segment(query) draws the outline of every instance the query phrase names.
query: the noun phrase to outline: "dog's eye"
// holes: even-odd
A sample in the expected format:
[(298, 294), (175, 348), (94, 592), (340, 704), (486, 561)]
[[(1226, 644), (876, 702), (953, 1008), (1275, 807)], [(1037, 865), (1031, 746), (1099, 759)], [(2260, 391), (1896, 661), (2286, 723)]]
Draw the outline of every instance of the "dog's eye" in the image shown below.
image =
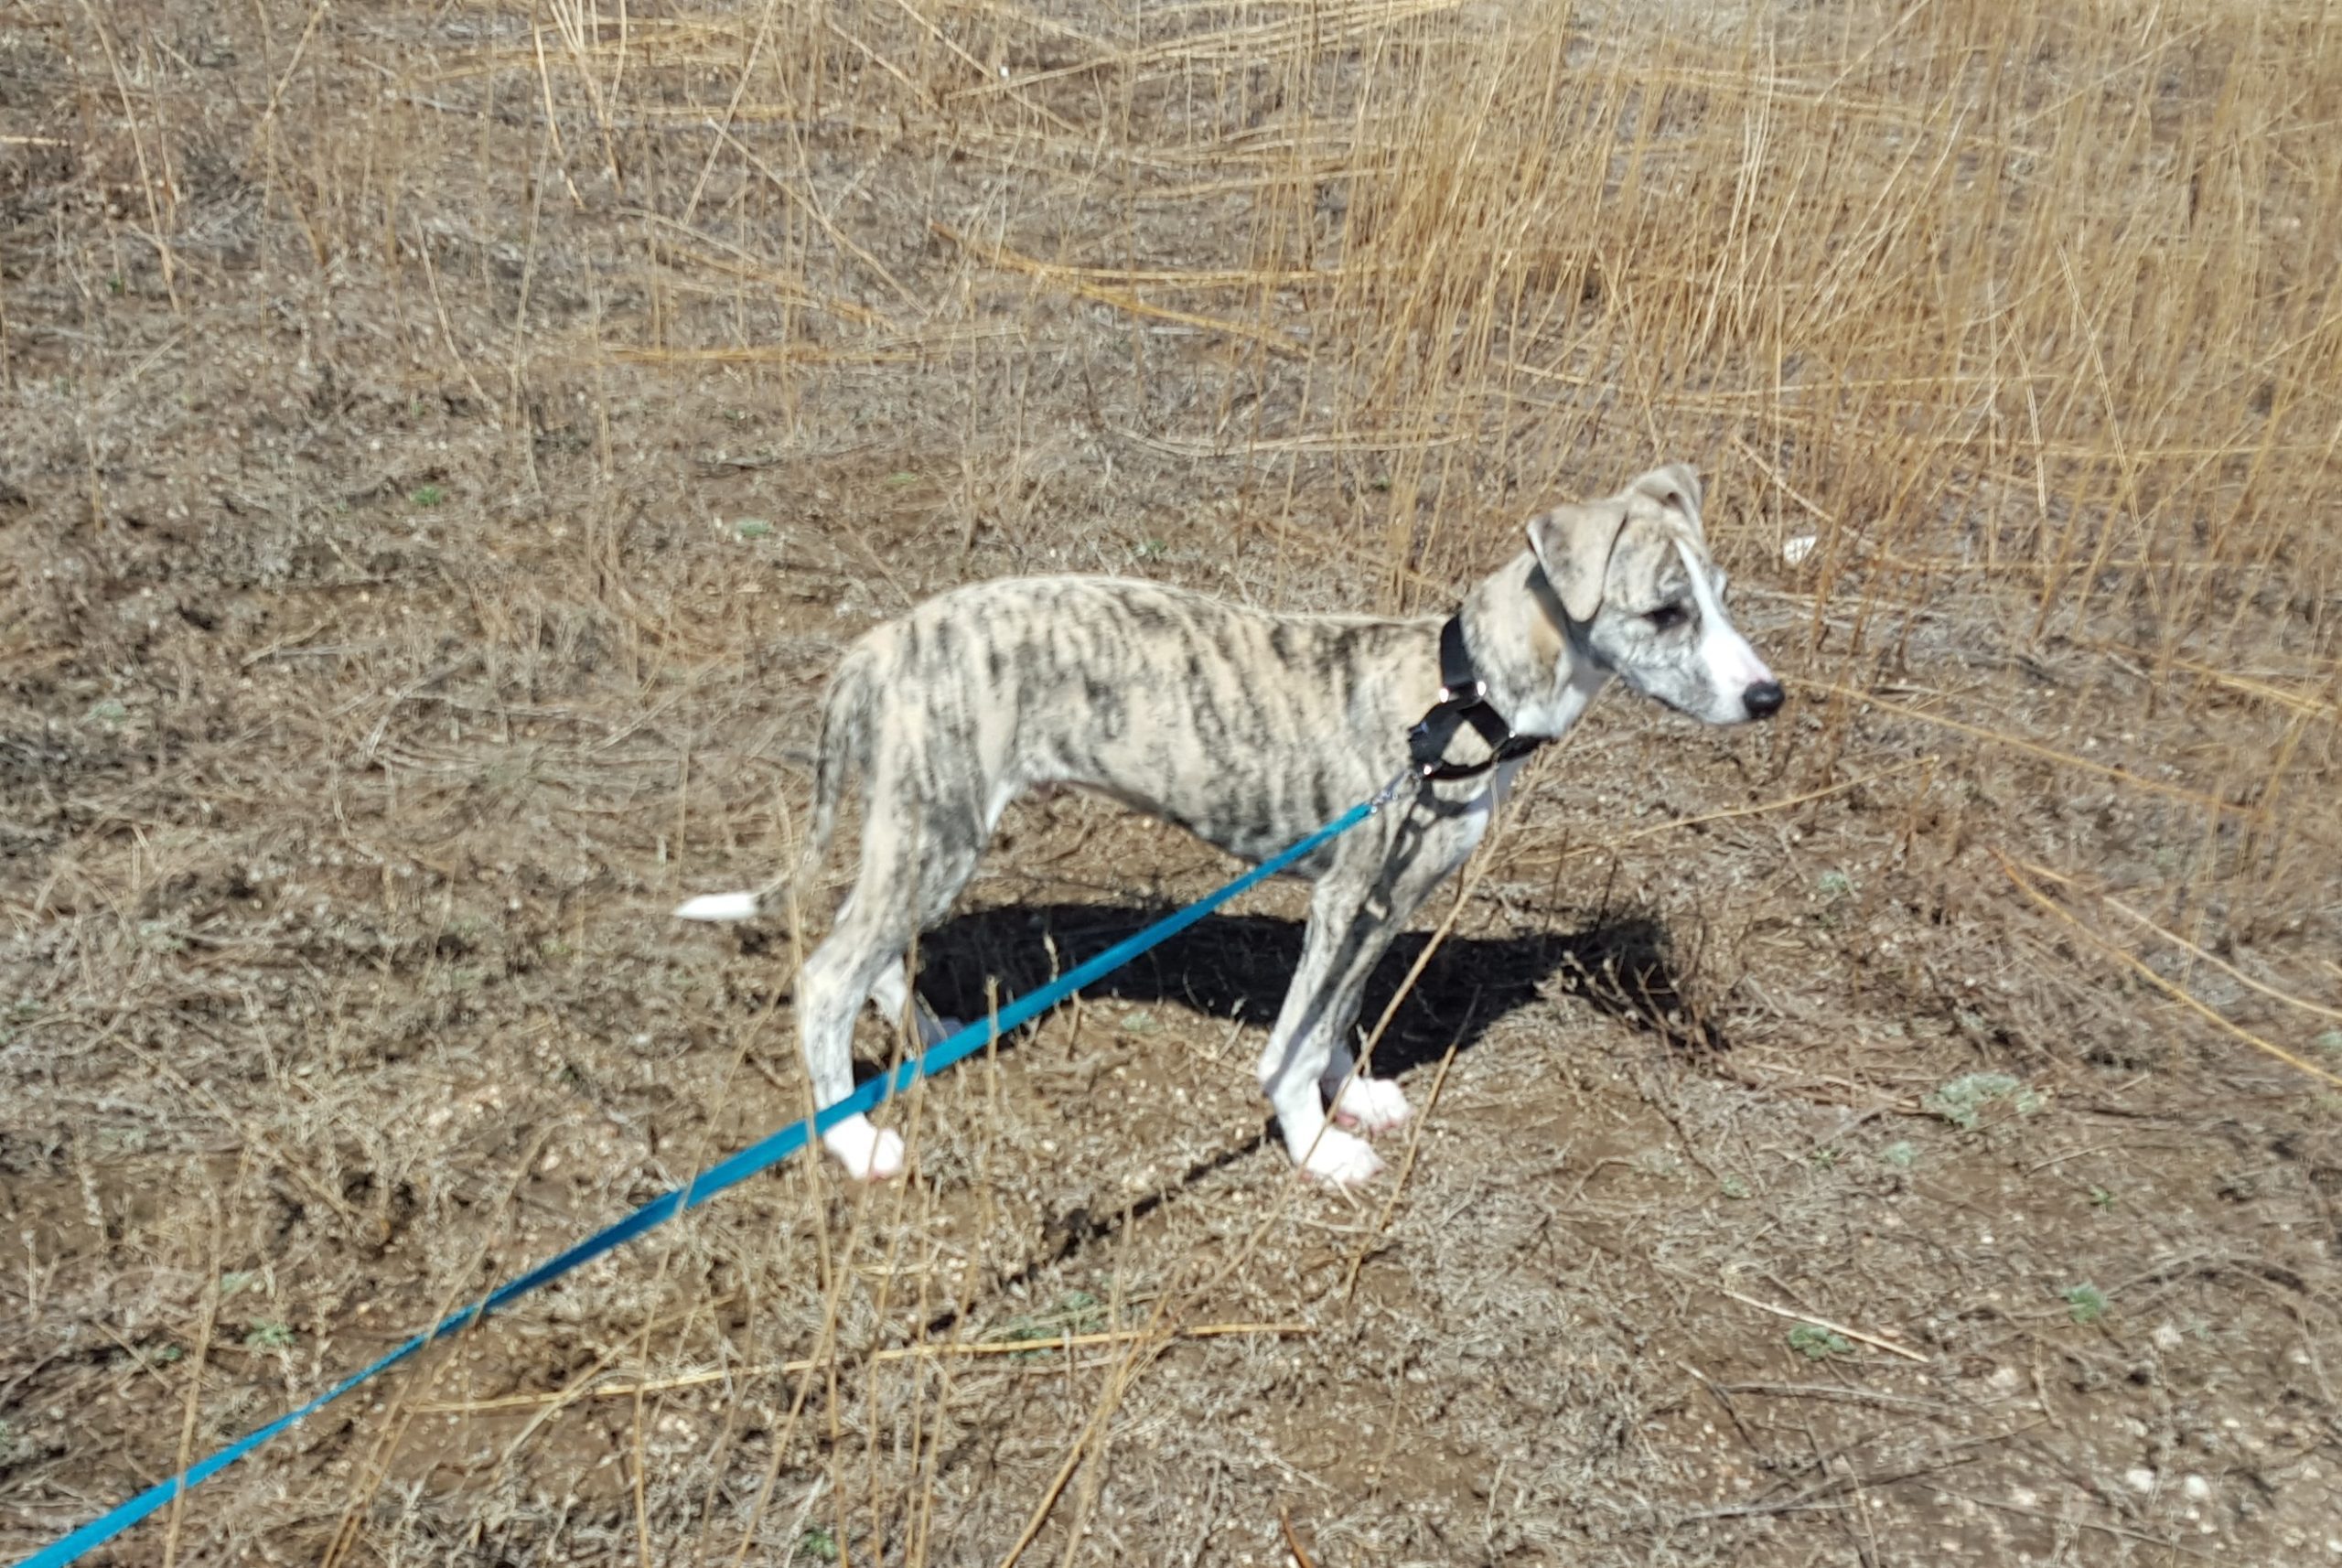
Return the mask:
[(1681, 604), (1670, 604), (1648, 613), (1645, 618), (1656, 631), (1664, 632), (1682, 624), (1689, 618), (1689, 611)]

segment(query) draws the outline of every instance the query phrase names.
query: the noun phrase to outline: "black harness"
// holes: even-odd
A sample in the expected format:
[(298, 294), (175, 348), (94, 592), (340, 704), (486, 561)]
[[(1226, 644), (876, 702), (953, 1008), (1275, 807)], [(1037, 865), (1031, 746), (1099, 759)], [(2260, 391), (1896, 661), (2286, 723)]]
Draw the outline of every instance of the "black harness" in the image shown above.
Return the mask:
[[(1441, 685), (1439, 700), (1410, 731), (1410, 757), (1413, 770), (1424, 780), (1444, 781), (1474, 779), (1502, 764), (1527, 756), (1552, 737), (1516, 735), (1503, 717), (1488, 703), (1486, 684), (1477, 676), (1466, 644), (1460, 617), (1451, 617), (1442, 628), (1440, 643)], [(1491, 749), (1486, 760), (1469, 764), (1447, 763), (1444, 756), (1459, 729), (1467, 724)]]

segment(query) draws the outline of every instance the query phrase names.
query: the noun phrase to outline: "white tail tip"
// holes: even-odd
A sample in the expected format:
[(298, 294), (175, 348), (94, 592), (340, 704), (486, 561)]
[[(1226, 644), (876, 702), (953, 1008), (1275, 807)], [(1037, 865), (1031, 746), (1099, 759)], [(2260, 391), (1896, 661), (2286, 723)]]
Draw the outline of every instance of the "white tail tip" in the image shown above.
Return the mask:
[(688, 900), (676, 909), (675, 916), (681, 919), (713, 922), (744, 921), (755, 918), (758, 911), (759, 900), (754, 893), (740, 892), (704, 896)]

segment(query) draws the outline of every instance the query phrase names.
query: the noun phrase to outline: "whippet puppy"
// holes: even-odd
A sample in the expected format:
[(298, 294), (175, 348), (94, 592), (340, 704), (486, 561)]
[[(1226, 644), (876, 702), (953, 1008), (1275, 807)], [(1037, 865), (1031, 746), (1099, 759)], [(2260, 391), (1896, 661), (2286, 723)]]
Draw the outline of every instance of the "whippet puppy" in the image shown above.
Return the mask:
[[(1528, 548), (1469, 591), (1451, 618), (1271, 614), (1150, 582), (1073, 576), (996, 580), (951, 590), (858, 639), (843, 655), (826, 693), (809, 832), (793, 877), (805, 887), (822, 865), (848, 776), (859, 775), (864, 809), (859, 872), (828, 936), (806, 961), (794, 986), (799, 1033), (820, 1107), (851, 1093), (853, 1019), (865, 998), (899, 1021), (911, 1001), (903, 959), (916, 932), (948, 915), (1007, 804), (1026, 789), (1052, 783), (1089, 789), (1167, 821), (1243, 860), (1262, 861), (1400, 779), (1394, 801), (1294, 868), (1315, 884), (1301, 959), (1257, 1069), (1292, 1157), (1307, 1176), (1341, 1187), (1370, 1180), (1381, 1163), (1362, 1137), (1405, 1122), (1411, 1108), (1396, 1081), (1353, 1074), (1348, 1039), (1370, 970), (1432, 889), (1469, 856), (1530, 747), (1564, 736), (1611, 679), (1714, 725), (1766, 718), (1783, 705), (1783, 688), (1725, 614), (1724, 580), (1703, 542), (1699, 478), (1680, 463), (1643, 475), (1615, 498), (1546, 510), (1527, 522)], [(854, 1178), (885, 1179), (902, 1168), (901, 1138), (855, 1115), (823, 1134)], [(684, 919), (746, 920), (771, 905), (787, 878), (760, 892), (699, 897), (676, 911)]]

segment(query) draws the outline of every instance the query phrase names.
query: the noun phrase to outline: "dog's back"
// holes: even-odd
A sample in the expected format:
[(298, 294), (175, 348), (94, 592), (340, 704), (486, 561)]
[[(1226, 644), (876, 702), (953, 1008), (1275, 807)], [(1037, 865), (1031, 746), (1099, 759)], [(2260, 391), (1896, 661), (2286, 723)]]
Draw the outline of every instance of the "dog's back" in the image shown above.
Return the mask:
[(1274, 615), (1162, 585), (1103, 577), (1063, 576), (988, 581), (945, 594), (863, 637), (847, 655), (825, 713), (825, 729), (868, 738), (874, 771), (914, 779), (932, 829), (972, 813), (969, 826), (983, 837), (1010, 797), (1028, 786), (1059, 782), (1097, 789), (1178, 824), (1237, 855), (1260, 859), (1376, 789), (1404, 759), (1403, 731), (1391, 717), (1424, 705), (1436, 622)]

